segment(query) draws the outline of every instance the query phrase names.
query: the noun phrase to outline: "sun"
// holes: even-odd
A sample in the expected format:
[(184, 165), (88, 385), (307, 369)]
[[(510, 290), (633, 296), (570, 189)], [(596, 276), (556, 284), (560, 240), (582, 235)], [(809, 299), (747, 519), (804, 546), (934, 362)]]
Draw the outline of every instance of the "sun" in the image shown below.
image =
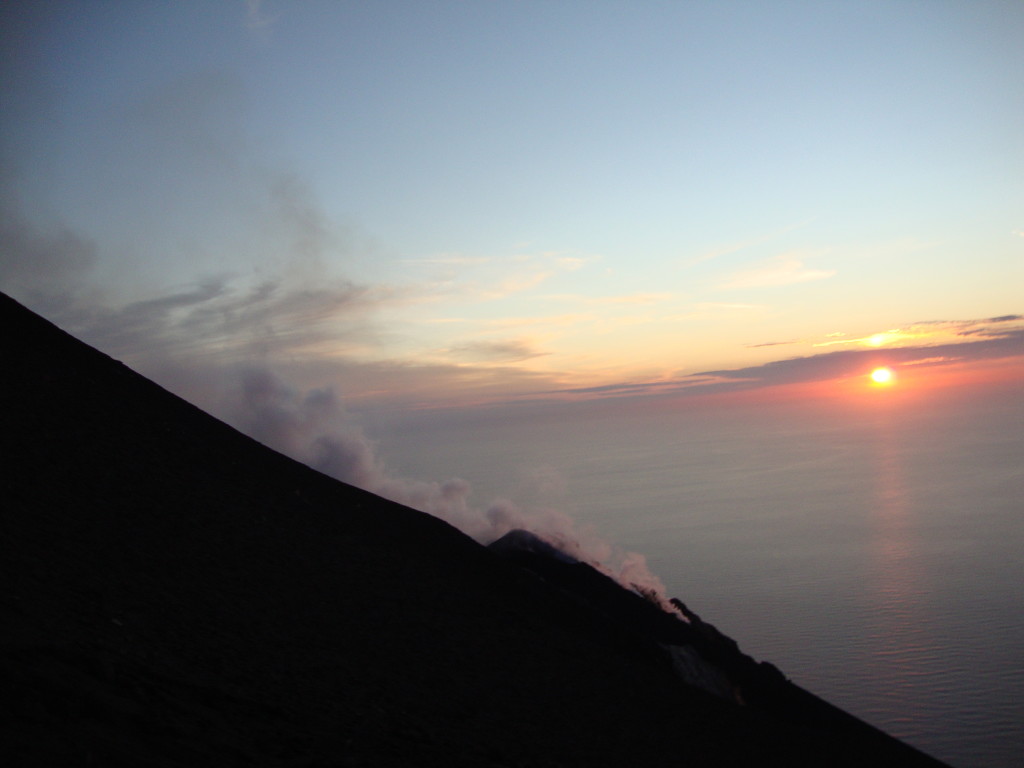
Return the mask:
[(885, 367), (880, 367), (873, 370), (870, 375), (872, 381), (877, 384), (891, 384), (894, 380), (894, 373), (891, 368)]

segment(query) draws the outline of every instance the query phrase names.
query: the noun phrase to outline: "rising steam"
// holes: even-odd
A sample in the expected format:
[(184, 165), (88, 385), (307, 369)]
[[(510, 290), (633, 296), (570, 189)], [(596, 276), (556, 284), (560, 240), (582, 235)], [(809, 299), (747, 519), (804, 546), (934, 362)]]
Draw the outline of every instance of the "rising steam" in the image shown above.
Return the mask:
[(262, 443), (335, 478), (445, 520), (482, 543), (494, 541), (515, 528), (529, 530), (578, 560), (590, 563), (622, 583), (668, 606), (663, 583), (648, 570), (643, 555), (620, 551), (590, 531), (577, 529), (571, 517), (552, 508), (525, 508), (501, 497), (481, 506), (473, 502), (471, 484), (457, 477), (441, 482), (402, 478), (391, 473), (378, 455), (374, 444), (348, 413), (331, 388), (311, 389), (303, 393), (266, 368), (250, 366), (238, 372), (236, 384), (228, 390), (223, 409), (227, 422)]

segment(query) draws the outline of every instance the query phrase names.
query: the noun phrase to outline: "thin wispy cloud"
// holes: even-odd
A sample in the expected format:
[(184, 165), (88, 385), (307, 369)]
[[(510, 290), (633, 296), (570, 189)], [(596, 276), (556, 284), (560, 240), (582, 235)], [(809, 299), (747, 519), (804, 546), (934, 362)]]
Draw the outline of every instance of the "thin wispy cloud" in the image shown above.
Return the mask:
[(976, 336), (998, 336), (1006, 332), (1008, 326), (1024, 321), (1024, 315), (1006, 315), (984, 319), (952, 321), (944, 320), (919, 321), (900, 327), (872, 333), (866, 336), (848, 337), (842, 333), (828, 334), (828, 340), (814, 343), (813, 347), (847, 346), (855, 345), (878, 348), (933, 344), (957, 340), (961, 337)]
[(550, 279), (556, 273), (551, 270), (540, 269), (536, 271), (510, 276), (495, 284), (487, 286), (477, 286), (474, 292), (475, 296), (480, 300), (490, 301), (525, 292), (540, 285)]
[(248, 30), (252, 32), (259, 32), (268, 30), (277, 18), (268, 14), (265, 10), (263, 0), (245, 0), (245, 25)]
[(1015, 324), (1024, 323), (1024, 315), (1016, 314), (1011, 314), (976, 320), (957, 321), (941, 320), (920, 321), (912, 324), (910, 328), (940, 329), (961, 336), (984, 335), (999, 335), (1005, 332), (1007, 328)]
[(0, 206), (0, 285), (22, 287), (27, 290), (40, 290), (47, 286), (52, 292), (56, 283), (58, 289), (65, 287), (67, 282), (79, 278), (96, 264), (98, 254), (93, 242), (65, 227), (56, 224), (45, 228), (35, 225), (24, 217), (10, 194), (1, 195), (4, 199)]
[(449, 348), (443, 352), (448, 356), (467, 361), (482, 363), (497, 363), (508, 364), (547, 355), (551, 353), (536, 350), (530, 341), (519, 339), (506, 339), (504, 340), (482, 340), (466, 342)]
[(570, 387), (539, 393), (546, 396), (566, 396), (590, 398), (614, 398), (656, 396), (670, 394), (677, 394), (690, 390), (697, 392), (699, 388), (729, 381), (721, 377), (698, 374), (667, 380), (647, 380), (616, 382), (605, 384), (580, 387)]
[(737, 271), (720, 285), (721, 290), (732, 290), (758, 288), (778, 287), (810, 282), (831, 278), (836, 275), (836, 270), (815, 269), (805, 265), (805, 259), (821, 254), (804, 254), (798, 253), (780, 255), (750, 268)]
[(838, 338), (833, 335), (828, 336), (829, 340), (811, 343), (813, 347), (824, 347), (858, 345), (876, 347), (890, 346), (920, 339), (929, 335), (924, 333), (916, 333), (910, 330), (896, 329), (888, 329), (868, 336), (849, 338)]
[(582, 305), (595, 306), (632, 305), (650, 305), (676, 299), (675, 295), (667, 292), (647, 292), (608, 296), (598, 296), (568, 293), (558, 294), (546, 294), (540, 297), (547, 300), (581, 304)]
[(412, 276), (424, 287), (424, 294), (432, 293), (434, 297), (456, 302), (460, 301), (475, 302), (500, 300), (527, 293), (558, 276), (577, 271), (589, 261), (586, 257), (568, 256), (555, 252), (539, 252), (500, 256), (486, 255), (446, 254), (403, 260), (412, 269), (422, 271)]
[(148, 361), (195, 355), (214, 356), (224, 363), (271, 354), (286, 355), (315, 354), (326, 343), (338, 348), (348, 343), (362, 347), (373, 332), (365, 321), (366, 315), (390, 302), (386, 293), (342, 281), (326, 282), (316, 287), (270, 281), (249, 287), (235, 286), (225, 279), (214, 279), (179, 291), (117, 307), (80, 303), (70, 308), (64, 317), (71, 330), (88, 342), (145, 369)]
[(557, 257), (557, 263), (562, 270), (569, 271), (574, 271), (579, 269), (586, 265), (591, 260), (583, 257), (571, 256)]
[(744, 303), (712, 302), (700, 302), (695, 305), (695, 310), (699, 312), (745, 312), (764, 309), (764, 305)]
[(767, 233), (721, 245), (704, 252), (686, 262), (685, 266), (690, 267), (709, 261), (741, 252), (772, 241), (781, 236), (800, 229), (811, 223), (814, 219), (810, 218)]
[(759, 348), (791, 345), (801, 343), (800, 340), (788, 340), (786, 341), (780, 341), (764, 342), (744, 345), (748, 348)]
[(455, 254), (426, 257), (402, 259), (403, 263), (413, 266), (476, 266), (488, 263), (493, 261), (493, 257), (481, 256), (469, 256), (457, 254)]
[(756, 386), (766, 386), (843, 378), (862, 374), (865, 368), (881, 360), (890, 365), (938, 365), (987, 361), (1024, 356), (1024, 328), (1015, 328), (997, 336), (951, 344), (921, 345), (892, 348), (883, 351), (864, 349), (829, 352), (811, 356), (785, 359), (745, 368), (699, 372), (697, 376), (712, 376)]
[(914, 325), (930, 324), (971, 329), (971, 333), (961, 333), (955, 342), (924, 343), (888, 348), (846, 349), (729, 369), (708, 370), (666, 379), (622, 381), (583, 387), (572, 387), (545, 393), (587, 398), (709, 394), (790, 384), (826, 381), (861, 376), (872, 367), (882, 363), (895, 366), (938, 367), (959, 364), (981, 363), (1005, 359), (1024, 359), (1024, 316), (1011, 315), (996, 318), (958, 321), (931, 321)]
[(559, 328), (594, 321), (599, 317), (595, 314), (583, 313), (565, 313), (556, 315), (534, 315), (505, 317), (478, 321), (482, 327), (495, 328), (501, 328), (507, 330), (522, 328)]
[[(214, 134), (219, 140), (200, 143), (206, 151), (224, 151), (228, 159), (213, 169), (259, 201), (263, 215), (260, 224), (262, 240), (273, 253), (262, 268), (245, 277), (229, 274), (200, 278), (187, 283), (151, 291), (148, 297), (124, 301), (89, 274), (96, 259), (96, 245), (68, 229), (53, 225), (46, 227), (22, 217), (7, 194), (0, 212), (0, 243), (2, 250), (0, 284), (85, 341), (144, 370), (196, 357), (217, 358), (224, 364), (272, 354), (308, 356), (325, 350), (368, 348), (378, 344), (382, 328), (370, 318), (377, 310), (393, 309), (416, 298), (407, 291), (387, 285), (364, 285), (339, 276), (326, 266), (329, 257), (344, 253), (345, 245), (303, 183), (292, 174), (240, 169), (246, 164), (237, 161), (237, 150), (198, 120), (191, 123), (198, 135)], [(159, 105), (165, 111), (182, 100), (190, 102), (200, 116), (206, 112), (208, 94), (204, 83), (187, 81), (162, 94)]]

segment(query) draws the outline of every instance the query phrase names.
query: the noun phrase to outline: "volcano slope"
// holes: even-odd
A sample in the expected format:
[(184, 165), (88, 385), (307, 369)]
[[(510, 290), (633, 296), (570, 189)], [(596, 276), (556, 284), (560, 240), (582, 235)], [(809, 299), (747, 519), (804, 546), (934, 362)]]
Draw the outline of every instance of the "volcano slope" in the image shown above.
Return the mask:
[(608, 620), (608, 613), (558, 587), (537, 568), (479, 545), (445, 523), (328, 478), (261, 446), (2, 297), (0, 315), (2, 374), (0, 511), (0, 672), (5, 696), (0, 718), (0, 759), (10, 766), (500, 766), (939, 765), (934, 761), (851, 718), (830, 720), (738, 704), (681, 683), (663, 649), (639, 628)]

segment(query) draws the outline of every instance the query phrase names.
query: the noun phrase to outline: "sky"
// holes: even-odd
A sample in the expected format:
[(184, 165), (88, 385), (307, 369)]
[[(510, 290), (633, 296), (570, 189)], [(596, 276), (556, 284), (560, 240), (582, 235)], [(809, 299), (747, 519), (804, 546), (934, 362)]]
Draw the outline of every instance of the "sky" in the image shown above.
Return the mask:
[(870, 369), (892, 365), (897, 382), (1024, 383), (1024, 4), (1010, 0), (851, 2), (259, 2), (109, 2), (11, 2), (0, 11), (3, 33), (0, 288), (81, 338), (209, 408), (222, 393), (226, 372), (259, 365), (302, 392), (329, 388), (347, 407), (369, 413), (693, 396), (794, 386), (819, 393), (871, 392)]

